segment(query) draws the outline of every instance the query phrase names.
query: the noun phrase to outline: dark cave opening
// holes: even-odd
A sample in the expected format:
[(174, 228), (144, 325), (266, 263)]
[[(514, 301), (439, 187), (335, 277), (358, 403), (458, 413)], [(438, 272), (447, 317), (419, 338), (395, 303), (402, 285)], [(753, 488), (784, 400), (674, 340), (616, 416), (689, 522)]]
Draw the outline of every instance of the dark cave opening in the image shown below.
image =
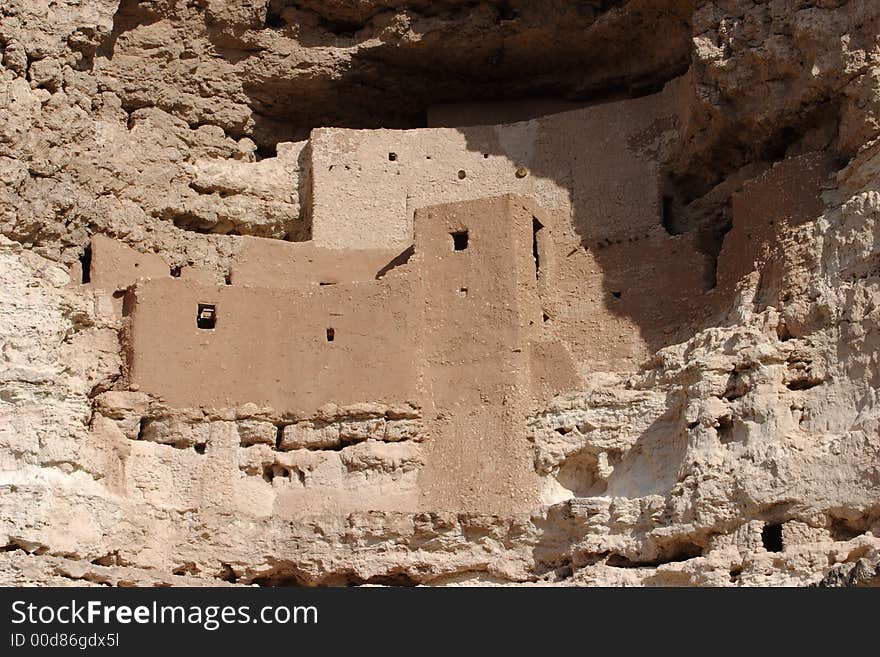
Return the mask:
[(761, 535), (762, 543), (766, 551), (775, 553), (783, 551), (783, 529), (781, 523), (766, 523), (762, 530)]
[[(262, 156), (272, 155), (276, 142), (305, 140), (312, 128), (403, 129), (434, 127), (429, 110), (443, 104), (509, 101), (542, 105), (545, 111), (492, 121), (500, 124), (544, 115), (548, 106), (564, 108), (656, 93), (667, 82), (685, 73), (690, 65), (692, 0), (658, 0), (637, 11), (621, 11), (621, 0), (578, 3), (557, 15), (519, 0), (489, 0), (482, 2), (416, 3), (377, 7), (366, 3), (322, 3), (310, 1), (268, 0), (261, 12), (263, 27), (306, 48), (345, 48), (351, 51), (334, 66), (333, 74), (313, 74), (308, 67), (242, 80), (242, 88), (252, 112), (251, 127), (232, 127), (230, 134), (253, 137)], [(236, 65), (242, 53), (255, 51), (239, 37), (222, 30), (209, 30), (209, 38), (218, 45), (218, 53)], [(386, 34), (386, 23), (396, 16), (405, 17), (412, 37), (399, 40)], [(608, 32), (622, 36), (608, 41)], [(658, 32), (665, 34), (661, 41), (653, 37)]]

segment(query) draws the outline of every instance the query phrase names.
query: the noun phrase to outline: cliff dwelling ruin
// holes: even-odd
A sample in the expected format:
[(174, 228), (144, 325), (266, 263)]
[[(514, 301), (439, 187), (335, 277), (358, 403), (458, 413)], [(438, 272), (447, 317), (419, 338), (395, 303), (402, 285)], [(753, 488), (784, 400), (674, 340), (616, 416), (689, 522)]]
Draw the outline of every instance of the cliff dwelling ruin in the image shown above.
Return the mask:
[(40, 11), (18, 1), (0, 12), (0, 332), (5, 334), (0, 375), (0, 583), (339, 585), (381, 584), (746, 585), (875, 583), (880, 565), (880, 360), (880, 246), (878, 8), (867, 2), (712, 3), (683, 0), (560, 3), (496, 2), (109, 2), (64, 0)]
[[(311, 472), (315, 458), (343, 459), (353, 449), (368, 450), (386, 472), (356, 480), (363, 493), (345, 503), (344, 509), (412, 511), (437, 508), (500, 513), (523, 512), (592, 487), (615, 486), (614, 476), (580, 463), (576, 478), (563, 469), (542, 481), (531, 464), (528, 419), (561, 393), (582, 387), (592, 371), (631, 373), (655, 350), (685, 339), (732, 301), (738, 281), (752, 272), (753, 245), (736, 246), (758, 203), (765, 216), (771, 206), (779, 223), (807, 221), (819, 212), (818, 189), (827, 168), (821, 157), (806, 155), (778, 168), (740, 193), (734, 207), (733, 230), (721, 249), (716, 227), (676, 233), (670, 230), (657, 145), (676, 122), (678, 80), (662, 93), (495, 126), (402, 130), (317, 129), (299, 148), (311, 240), (291, 241), (245, 236), (222, 281), (194, 266), (176, 273), (160, 258), (97, 235), (90, 246), (90, 284), (113, 292), (124, 321), (127, 388), (177, 410), (242, 415), (242, 409), (256, 407), (266, 426), (262, 459), (274, 461), (255, 472), (297, 472), (282, 481), (263, 476), (273, 487), (285, 486), (282, 514), (298, 515), (337, 507), (338, 483), (324, 484)], [(148, 419), (140, 422), (139, 438), (160, 441), (178, 439)], [(480, 114), (477, 106), (446, 110), (445, 119), (467, 124)], [(762, 239), (773, 249), (773, 231)]]

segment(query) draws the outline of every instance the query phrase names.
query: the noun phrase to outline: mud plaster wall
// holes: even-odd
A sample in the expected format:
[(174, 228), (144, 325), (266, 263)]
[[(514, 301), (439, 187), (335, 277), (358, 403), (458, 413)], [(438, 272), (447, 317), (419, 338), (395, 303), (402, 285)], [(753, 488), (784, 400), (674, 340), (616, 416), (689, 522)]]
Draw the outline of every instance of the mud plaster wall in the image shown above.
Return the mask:
[[(802, 244), (806, 237), (797, 227), (818, 217), (823, 210), (822, 187), (833, 168), (833, 163), (827, 155), (820, 153), (808, 153), (779, 163), (746, 185), (733, 198), (733, 223), (731, 231), (726, 235), (718, 260), (718, 284), (716, 292), (719, 298), (732, 296), (737, 287), (755, 287), (756, 304), (778, 306), (783, 289), (790, 291), (803, 284), (785, 277), (785, 272), (797, 267), (815, 266)], [(797, 329), (791, 321), (787, 330)]]
[(674, 138), (680, 120), (680, 95), (686, 90), (684, 78), (668, 84), (662, 92), (641, 98), (607, 103), (515, 123), (469, 127), (402, 130), (358, 130), (323, 128), (312, 131), (310, 145), (313, 238), (318, 246), (353, 248), (405, 246), (411, 242), (413, 210), (429, 205), (513, 193), (534, 198), (545, 210), (563, 212), (583, 239), (617, 239), (637, 232), (662, 228), (659, 151), (664, 142)]
[(412, 216), (418, 207), (513, 192), (533, 199), (548, 212), (547, 233), (554, 237), (546, 258), (557, 265), (542, 300), (547, 329), (567, 345), (582, 371), (606, 370), (633, 371), (653, 350), (691, 336), (705, 293), (714, 286), (714, 256), (700, 247), (700, 234), (671, 235), (663, 228), (660, 150), (676, 134), (683, 81), (676, 81), (657, 94), (637, 99), (604, 104), (508, 125), (399, 131), (322, 129), (312, 131), (310, 147), (312, 236), (315, 244), (327, 248), (406, 247), (412, 240)]
[[(207, 286), (185, 281), (166, 280), (144, 281), (131, 292), (132, 381), (146, 392), (157, 394), (173, 405), (227, 407), (248, 402), (270, 406), (284, 413), (311, 412), (330, 401), (343, 404), (361, 401), (407, 401), (415, 395), (416, 338), (420, 333), (416, 314), (412, 312), (412, 283), (405, 278), (371, 283), (341, 283), (337, 285), (279, 289), (221, 285)], [(210, 304), (216, 308), (216, 326), (212, 329), (198, 329), (196, 317), (198, 304)]]
[(230, 282), (235, 285), (275, 288), (300, 287), (311, 284), (326, 285), (347, 282), (373, 281), (400, 253), (400, 249), (351, 249), (342, 254), (337, 250), (318, 247), (312, 242), (291, 242), (261, 238), (243, 237), (240, 251), (236, 256), (230, 272)]
[[(541, 304), (537, 296), (538, 272), (535, 259), (534, 226), (547, 216), (530, 202), (505, 197), (435, 207), (419, 215), (422, 226), (409, 261), (389, 270), (379, 279), (348, 281), (359, 275), (357, 261), (365, 271), (376, 272), (380, 252), (335, 250), (336, 262), (347, 263), (347, 280), (320, 285), (328, 263), (319, 258), (299, 261), (303, 272), (311, 267), (320, 274), (305, 273), (297, 286), (252, 272), (252, 254), (240, 260), (241, 271), (251, 272), (251, 284), (233, 277), (230, 285), (207, 285), (171, 277), (141, 278), (126, 300), (126, 314), (130, 317), (131, 381), (140, 390), (156, 394), (172, 405), (228, 407), (249, 402), (270, 405), (284, 415), (309, 414), (330, 401), (343, 405), (370, 399), (387, 403), (416, 399), (417, 350), (440, 363), (462, 366), (494, 358), (514, 348), (528, 358), (527, 341), (521, 333), (526, 326), (529, 338), (543, 336)], [(199, 329), (196, 316), (199, 304), (216, 307), (215, 327)], [(243, 252), (269, 253), (268, 242), (254, 240)], [(285, 245), (284, 251), (316, 253), (309, 245)], [(478, 345), (482, 350), (456, 357), (463, 343)], [(457, 247), (452, 234), (466, 236), (466, 244)], [(545, 260), (542, 276), (551, 276), (552, 264)], [(529, 216), (528, 222), (513, 213), (512, 205)], [(465, 377), (479, 380), (482, 375), (472, 372)], [(551, 245), (542, 241), (539, 252)]]
[[(426, 508), (529, 509), (538, 501), (538, 483), (525, 434), (526, 416), (546, 400), (532, 397), (577, 384), (574, 369), (563, 346), (542, 338), (543, 326), (537, 290), (538, 274), (534, 252), (535, 228), (543, 214), (533, 204), (509, 197), (440, 206), (416, 214), (415, 252), (409, 262), (370, 282), (278, 289), (235, 285), (210, 286), (174, 279), (140, 280), (125, 300), (130, 321), (130, 386), (175, 407), (231, 408), (250, 403), (273, 408), (275, 414), (291, 419), (314, 416), (330, 403), (341, 406), (367, 402), (389, 405), (407, 403), (423, 410), (427, 456), (421, 495)], [(196, 314), (200, 303), (216, 309), (216, 324), (212, 329), (198, 328)], [(537, 363), (534, 387), (530, 377), (530, 363)], [(357, 258), (357, 252), (338, 251), (338, 256)]]
[[(425, 298), (424, 384), (437, 414), (429, 418), (435, 434), (421, 481), (424, 496), (445, 508), (475, 508), (487, 503), (493, 509), (526, 510), (520, 500), (538, 501), (538, 482), (525, 432), (526, 418), (533, 403), (529, 366), (532, 341), (542, 330), (533, 244), (534, 227), (542, 214), (532, 206), (509, 197), (487, 202), (470, 202), (432, 208), (416, 216), (416, 253), (423, 252), (421, 279)], [(450, 234), (462, 235), (467, 230), (467, 248), (454, 250)], [(557, 381), (575, 383), (571, 364), (559, 371)]]

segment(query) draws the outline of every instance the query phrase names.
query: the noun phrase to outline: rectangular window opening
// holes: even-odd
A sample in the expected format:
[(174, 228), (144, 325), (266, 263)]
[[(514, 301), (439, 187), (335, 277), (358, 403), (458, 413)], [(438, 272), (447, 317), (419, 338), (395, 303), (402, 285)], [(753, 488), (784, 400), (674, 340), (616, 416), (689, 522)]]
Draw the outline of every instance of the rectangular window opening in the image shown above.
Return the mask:
[(90, 283), (90, 274), (92, 258), (92, 252), (91, 245), (87, 245), (79, 259), (81, 264), (81, 280), (82, 284), (86, 284)]
[(197, 327), (200, 329), (214, 329), (216, 325), (216, 304), (204, 304), (200, 303), (197, 307)]
[(450, 233), (453, 241), (453, 247), (455, 251), (462, 251), (468, 248), (469, 237), (467, 229), (462, 231), (457, 231)]
[(535, 269), (536, 280), (538, 280), (540, 273), (540, 265), (541, 267), (540, 259), (538, 234), (544, 227), (534, 216), (532, 225), (533, 231), (533, 240), (532, 244)]
[(661, 219), (663, 227), (669, 235), (681, 234), (681, 230), (677, 230), (674, 212), (675, 212), (675, 199), (671, 196), (664, 195), (662, 198), (662, 212)]
[(326, 329), (326, 338), (327, 342), (333, 342), (335, 339), (335, 329), (331, 327)]

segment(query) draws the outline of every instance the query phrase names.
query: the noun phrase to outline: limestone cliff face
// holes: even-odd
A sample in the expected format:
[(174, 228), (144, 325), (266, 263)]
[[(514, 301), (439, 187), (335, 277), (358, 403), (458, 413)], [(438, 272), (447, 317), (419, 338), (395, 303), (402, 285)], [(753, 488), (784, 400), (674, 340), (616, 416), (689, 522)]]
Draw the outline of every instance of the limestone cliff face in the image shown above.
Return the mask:
[[(347, 584), (859, 585), (879, 581), (880, 550), (880, 5), (872, 0), (362, 1), (263, 0), (7, 0), (0, 13), (0, 584), (334, 585)], [(551, 237), (535, 235), (536, 288), (507, 304), (521, 314), (544, 309), (500, 340), (512, 354), (501, 368), (531, 384), (473, 389), (485, 404), (456, 414), (458, 387), (436, 377), (433, 398), (347, 400), (302, 412), (252, 400), (184, 404), (138, 384), (130, 304), (146, 291), (176, 284), (221, 290), (246, 280), (285, 289), (320, 267), (310, 285), (343, 281), (412, 287), (410, 299), (441, 294), (416, 274), (428, 255), (404, 251), (416, 220), (436, 202), (471, 201), (513, 193), (533, 200)], [(375, 250), (343, 272), (322, 249), (359, 248)], [(456, 364), (447, 350), (426, 348), (416, 352), (441, 368)], [(486, 436), (459, 427), (459, 419), (485, 413)], [(267, 263), (288, 248), (297, 250), (289, 268)], [(472, 282), (453, 292), (478, 299), (479, 269)]]

